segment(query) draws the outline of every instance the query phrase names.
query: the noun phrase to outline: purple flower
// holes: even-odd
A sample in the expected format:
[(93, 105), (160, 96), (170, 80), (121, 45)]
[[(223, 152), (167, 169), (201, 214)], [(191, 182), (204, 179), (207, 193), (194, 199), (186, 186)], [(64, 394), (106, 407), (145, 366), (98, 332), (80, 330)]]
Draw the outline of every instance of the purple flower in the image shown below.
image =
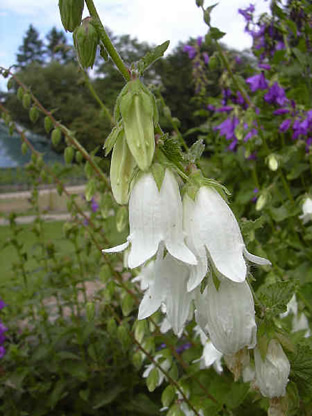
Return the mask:
[(0, 334), (2, 334), (8, 330), (3, 324), (0, 320)]
[(237, 138), (235, 137), (234, 139), (228, 147), (228, 150), (233, 151), (235, 150), (238, 142)]
[[(252, 198), (252, 202), (256, 202), (258, 197), (256, 195)], [(258, 188), (254, 188), (253, 193), (256, 194), (260, 191), (259, 190)]]
[(235, 134), (235, 130), (238, 124), (239, 124), (239, 120), (235, 117), (229, 117), (219, 125), (215, 127), (214, 126), (214, 130), (219, 130), (221, 135), (224, 135), (228, 141), (229, 140), (236, 139)]
[(208, 64), (210, 59), (208, 54), (207, 52), (203, 52), (203, 56), (204, 62), (207, 66)]
[(223, 95), (222, 101), (221, 101), (223, 105), (226, 105), (227, 101), (231, 98), (231, 94), (232, 94), (230, 89), (228, 88), (226, 88), (222, 90), (222, 97)]
[(251, 90), (253, 92), (257, 91), (257, 90), (261, 89), (263, 90), (268, 88), (268, 84), (262, 71), (260, 74), (257, 74), (253, 76), (246, 79), (246, 83), (248, 83)]
[(200, 35), (197, 39), (197, 43), (198, 47), (201, 47), (202, 43), (202, 38)]
[(251, 153), (247, 159), (248, 160), (256, 160), (257, 158), (257, 154), (258, 153), (255, 152)]
[(190, 45), (185, 45), (183, 49), (183, 51), (187, 53), (189, 58), (189, 59), (193, 59), (196, 55), (197, 51), (196, 53), (196, 48)]
[(277, 104), (281, 106), (282, 106), (288, 101), (286, 97), (284, 89), (281, 87), (279, 85), (276, 81), (270, 88), (269, 91), (265, 94), (264, 98), (266, 102), (273, 104)]
[(244, 9), (238, 9), (238, 13), (242, 15), (245, 18), (246, 22), (251, 22), (252, 20), (252, 14), (255, 10), (255, 8), (253, 4), (250, 4), (248, 8)]
[(276, 110), (272, 113), (275, 115), (281, 115), (289, 113), (289, 109), (285, 108), (281, 108)]
[(243, 141), (246, 142), (259, 133), (257, 131), (254, 127), (252, 130), (250, 130), (244, 138)]
[(291, 119), (287, 119), (285, 120), (280, 124), (279, 131), (282, 133), (286, 132), (290, 127), (292, 122), (292, 120)]
[(177, 353), (180, 354), (186, 350), (190, 348), (191, 348), (191, 343), (187, 343), (185, 344), (184, 344), (180, 346), (177, 347), (176, 350)]
[(3, 358), (4, 354), (5, 356), (6, 351), (4, 347), (2, 346), (0, 346), (0, 359)]
[(261, 69), (268, 70), (272, 69), (271, 68), (271, 66), (269, 64), (261, 63), (257, 66)]
[(94, 199), (93, 197), (91, 200), (91, 208), (92, 212), (96, 213), (99, 208), (99, 205)]
[(211, 111), (215, 111), (215, 106), (211, 104), (208, 104), (207, 107), (208, 110)]
[(0, 310), (7, 306), (4, 302), (4, 301), (0, 299)]
[(241, 57), (237, 56), (236, 55), (235, 60), (236, 64), (240, 65), (242, 62), (242, 61)]
[(282, 50), (285, 49), (285, 45), (283, 41), (279, 41), (277, 44), (275, 49), (278, 51), (278, 50)]

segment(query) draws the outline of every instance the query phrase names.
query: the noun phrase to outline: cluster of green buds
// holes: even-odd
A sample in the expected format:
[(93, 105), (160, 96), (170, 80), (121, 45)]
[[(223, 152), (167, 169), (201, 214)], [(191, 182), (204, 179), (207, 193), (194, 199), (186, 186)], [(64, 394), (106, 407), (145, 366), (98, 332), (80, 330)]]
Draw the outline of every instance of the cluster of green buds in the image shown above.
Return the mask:
[(113, 130), (107, 139), (104, 146), (107, 155), (112, 148), (113, 152), (111, 163), (110, 175), (112, 188), (115, 199), (120, 204), (127, 204), (129, 199), (130, 186), (131, 178), (135, 172), (136, 167), (143, 171), (147, 171), (151, 166), (155, 151), (155, 144), (154, 127), (158, 120), (158, 113), (155, 99), (151, 92), (145, 87), (139, 79), (135, 79), (128, 82), (121, 92), (117, 100), (115, 111), (115, 118), (117, 125)]

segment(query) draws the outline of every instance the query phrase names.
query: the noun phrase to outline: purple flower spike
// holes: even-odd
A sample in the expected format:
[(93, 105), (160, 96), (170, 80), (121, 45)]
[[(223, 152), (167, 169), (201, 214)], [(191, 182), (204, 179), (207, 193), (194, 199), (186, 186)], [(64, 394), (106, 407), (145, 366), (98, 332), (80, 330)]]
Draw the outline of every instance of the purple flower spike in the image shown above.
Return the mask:
[(203, 52), (203, 56), (204, 62), (207, 66), (209, 64), (209, 60), (210, 60), (209, 56), (207, 52)]
[(194, 47), (190, 45), (185, 45), (183, 49), (183, 51), (187, 53), (189, 58), (189, 59), (193, 59), (196, 55), (196, 51), (195, 47)]
[(257, 158), (257, 154), (258, 153), (255, 152), (251, 153), (247, 159), (248, 160), (256, 160)]
[(263, 99), (267, 102), (272, 104), (276, 104), (282, 106), (288, 101), (286, 97), (284, 89), (281, 87), (279, 85), (276, 81), (265, 95)]
[(200, 35), (197, 39), (197, 43), (198, 47), (201, 47), (202, 43), (202, 38)]
[(291, 119), (287, 119), (285, 120), (280, 124), (279, 131), (282, 133), (286, 132), (290, 127), (292, 122), (292, 120)]
[(4, 301), (0, 299), (0, 310), (7, 306), (4, 302)]
[(255, 92), (260, 89), (263, 90), (268, 88), (268, 84), (263, 73), (262, 72), (259, 74), (257, 74), (253, 76), (246, 79), (246, 81), (248, 84), (252, 92)]
[(236, 147), (238, 143), (238, 141), (236, 137), (235, 137), (231, 144), (228, 146), (228, 150), (233, 151), (235, 151)]

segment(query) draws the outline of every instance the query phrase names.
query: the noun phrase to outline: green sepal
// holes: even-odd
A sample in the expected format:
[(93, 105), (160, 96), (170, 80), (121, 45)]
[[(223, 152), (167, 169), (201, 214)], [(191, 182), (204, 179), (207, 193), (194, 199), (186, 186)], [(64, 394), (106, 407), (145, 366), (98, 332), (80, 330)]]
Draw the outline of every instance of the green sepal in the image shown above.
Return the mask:
[(106, 139), (103, 148), (105, 151), (105, 156), (106, 156), (110, 153), (114, 146), (119, 136), (120, 135), (124, 133), (123, 128), (121, 124), (117, 124), (112, 130), (108, 137)]
[(158, 163), (154, 163), (151, 168), (151, 172), (156, 183), (159, 193), (164, 179), (165, 173), (165, 167), (162, 165)]
[(140, 75), (144, 75), (143, 74), (148, 68), (150, 66), (160, 58), (163, 56), (168, 47), (170, 43), (169, 39), (168, 41), (163, 42), (162, 44), (157, 46), (146, 54), (145, 56), (138, 61), (137, 65), (137, 69)]
[(205, 149), (205, 146), (203, 142), (203, 139), (199, 139), (192, 145), (187, 154), (185, 157), (186, 161), (193, 164), (197, 162), (201, 157)]
[(124, 230), (128, 223), (128, 211), (126, 206), (119, 207), (116, 214), (116, 227), (118, 232), (122, 232)]
[(146, 171), (151, 165), (154, 155), (155, 148), (154, 125), (154, 119), (158, 117), (158, 114), (155, 114), (155, 101), (152, 95), (143, 85), (140, 80), (136, 79), (128, 82), (127, 89), (124, 89), (124, 93), (121, 95), (119, 103), (120, 113), (122, 117), (125, 134), (128, 146), (137, 164), (141, 170)]
[(112, 191), (115, 199), (118, 204), (122, 205), (127, 204), (129, 200), (130, 190), (130, 184), (134, 174), (136, 163), (130, 151), (123, 133), (118, 135), (117, 140), (114, 146), (111, 160), (110, 171), (110, 176)]

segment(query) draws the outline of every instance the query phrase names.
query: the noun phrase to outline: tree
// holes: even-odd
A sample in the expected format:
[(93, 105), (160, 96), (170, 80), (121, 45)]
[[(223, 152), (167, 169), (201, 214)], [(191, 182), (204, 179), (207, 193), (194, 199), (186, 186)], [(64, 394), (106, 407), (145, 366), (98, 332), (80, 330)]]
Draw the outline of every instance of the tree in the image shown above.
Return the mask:
[(50, 62), (55, 60), (61, 63), (68, 63), (74, 59), (75, 54), (71, 46), (67, 44), (67, 40), (65, 35), (63, 31), (58, 31), (54, 26), (46, 36), (47, 42), (46, 49), (46, 53)]
[(40, 40), (38, 31), (31, 25), (30, 25), (23, 39), (23, 44), (18, 48), (19, 52), (17, 56), (18, 65), (21, 67), (25, 67), (31, 63), (34, 62), (41, 64), (44, 62), (44, 45), (42, 40)]

